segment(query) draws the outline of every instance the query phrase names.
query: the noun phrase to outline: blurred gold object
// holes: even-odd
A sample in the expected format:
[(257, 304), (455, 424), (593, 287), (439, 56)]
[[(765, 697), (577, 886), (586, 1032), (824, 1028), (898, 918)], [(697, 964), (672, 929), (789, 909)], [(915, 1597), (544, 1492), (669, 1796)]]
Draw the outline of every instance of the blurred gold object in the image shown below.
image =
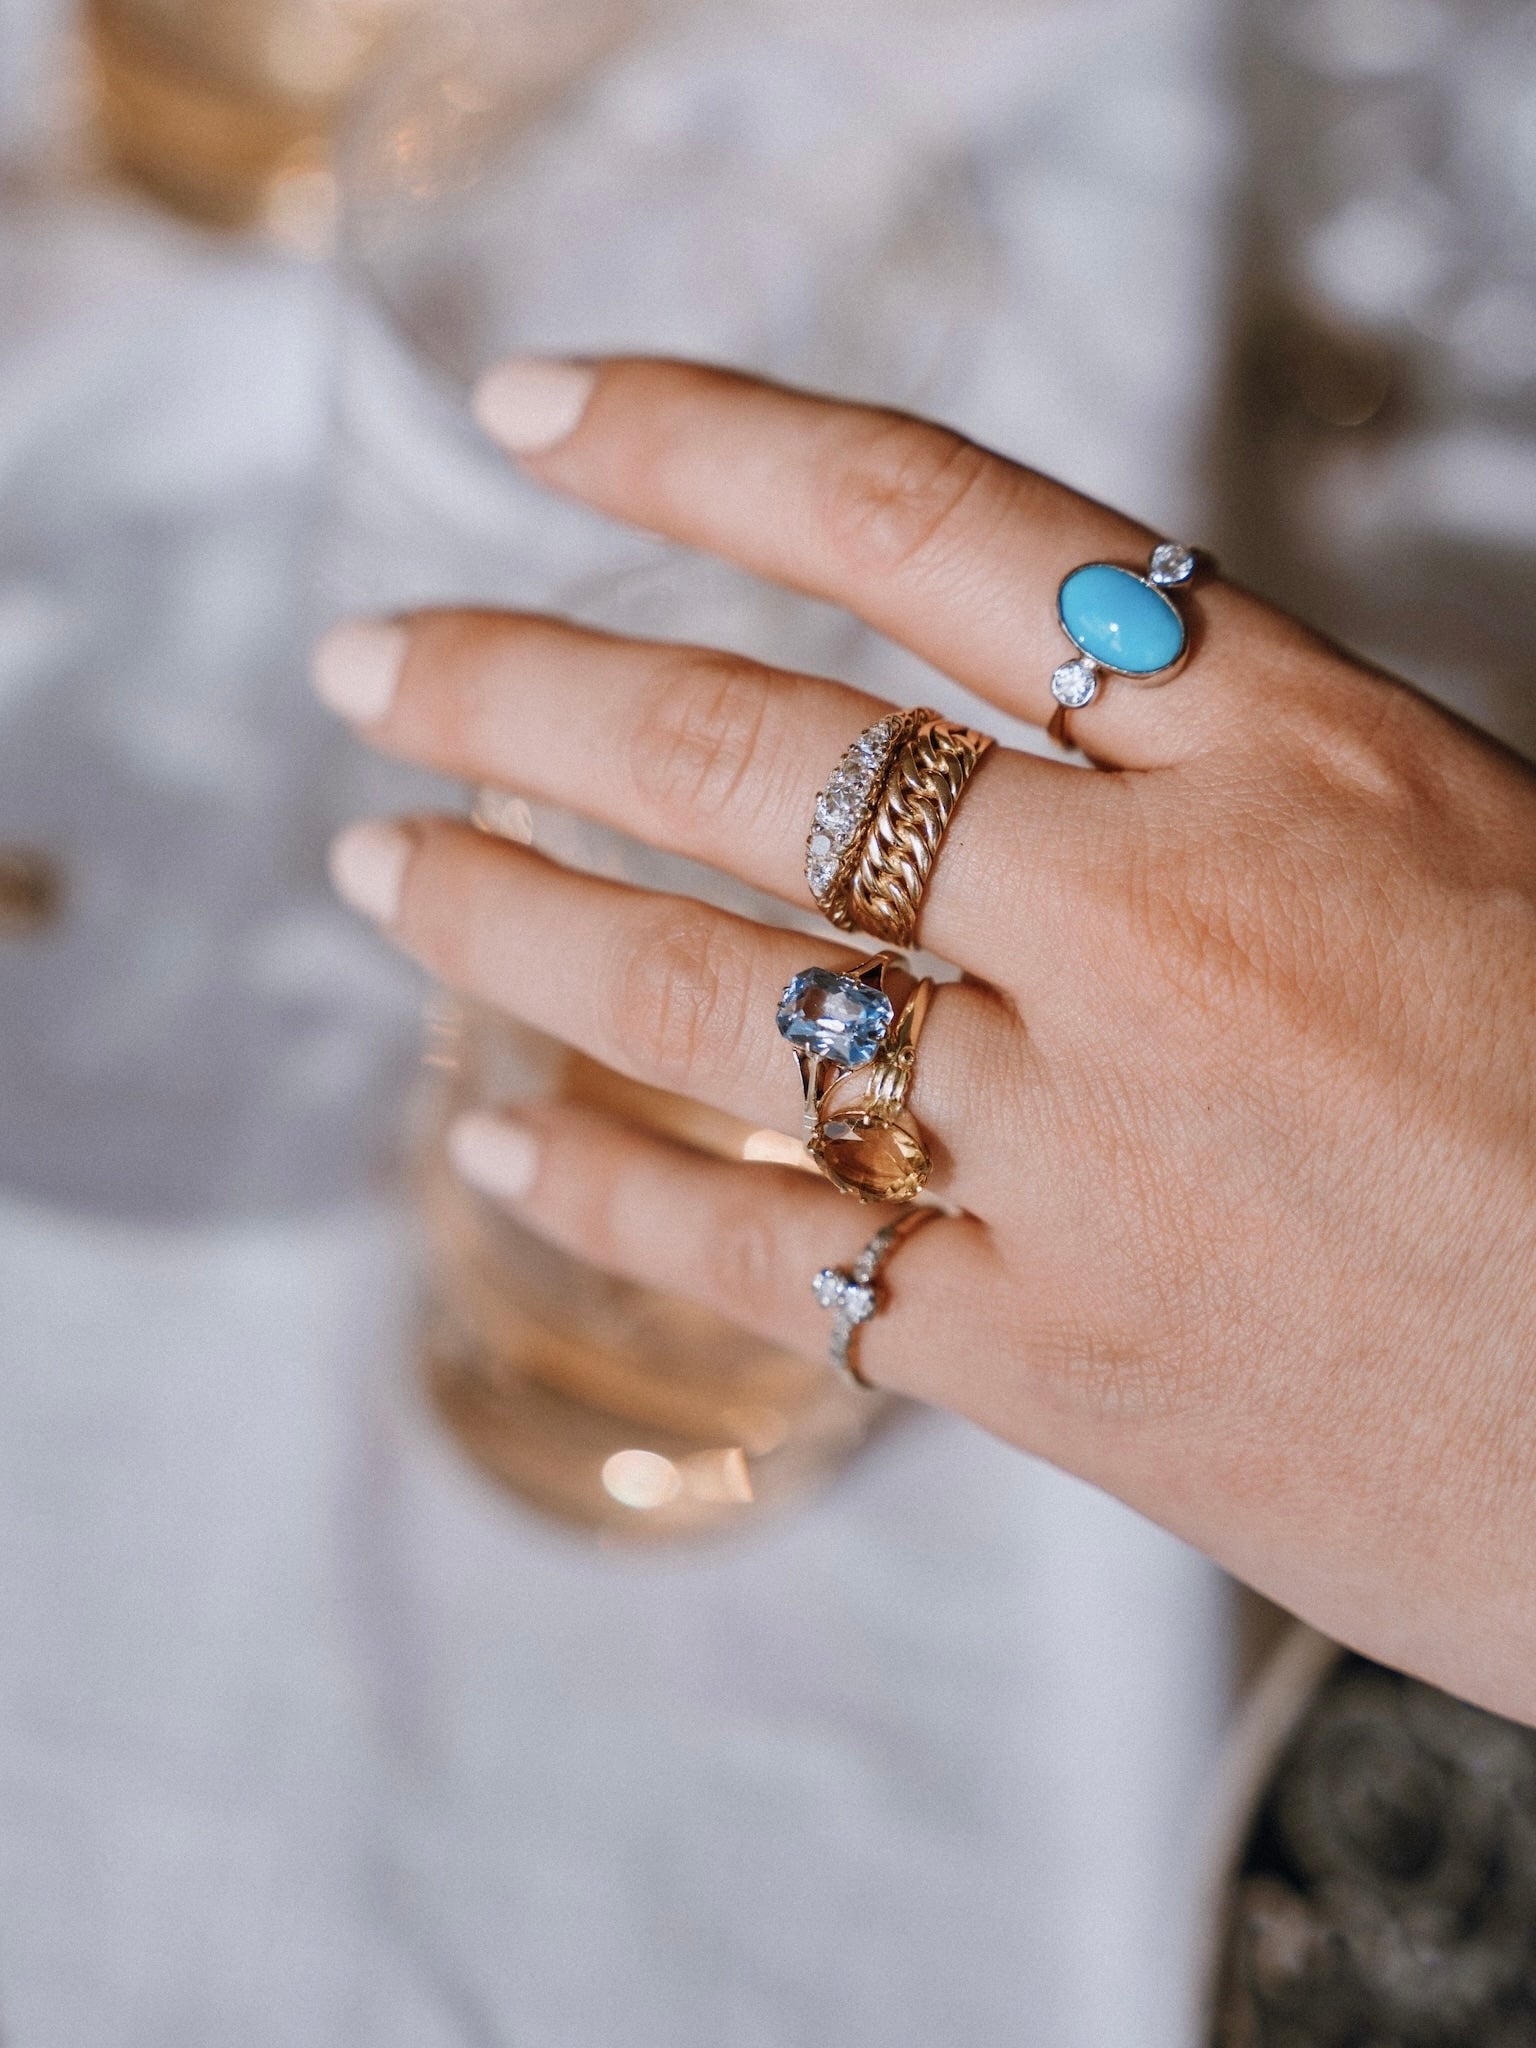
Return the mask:
[(0, 937), (28, 936), (54, 922), (62, 905), (62, 881), (56, 866), (43, 855), (30, 847), (0, 846)]
[[(453, 1434), (481, 1466), (532, 1504), (557, 1518), (623, 1542), (710, 1534), (792, 1500), (831, 1478), (890, 1409), (810, 1360), (782, 1351), (701, 1307), (601, 1273), (541, 1240), (456, 1176), (442, 1140), (458, 1112), (543, 1094), (575, 1100), (702, 1153), (737, 1161), (763, 1159), (813, 1168), (801, 1145), (705, 1105), (637, 1082), (488, 1009), (447, 1004), (439, 1015), (426, 1055), (442, 1087), (427, 1163), (425, 1205), (433, 1261), (426, 1361), (429, 1395)], [(522, 798), (487, 787), (479, 792), (471, 818), (481, 830), (522, 845), (537, 839), (532, 812)]]
[(414, 0), (87, 0), (86, 24), (96, 81), (100, 134), (111, 165), (175, 209), (218, 227), (267, 229), (281, 240), (305, 246), (323, 246), (335, 212), (328, 146), (346, 95), (390, 28), (411, 12)]
[(458, 1110), (528, 1094), (535, 1086), (586, 1102), (703, 1151), (741, 1160), (753, 1132), (733, 1118), (630, 1081), (488, 1012), (465, 1009), (443, 1019), (432, 1059), (446, 1085), (426, 1164), (425, 1205), (432, 1267), (426, 1361), (429, 1397), (456, 1438), (482, 1468), (539, 1510), (612, 1540), (648, 1542), (724, 1531), (797, 1498), (833, 1477), (890, 1408), (840, 1381), (825, 1365), (783, 1351), (705, 1309), (589, 1268), (535, 1236), (453, 1173), (440, 1138)]

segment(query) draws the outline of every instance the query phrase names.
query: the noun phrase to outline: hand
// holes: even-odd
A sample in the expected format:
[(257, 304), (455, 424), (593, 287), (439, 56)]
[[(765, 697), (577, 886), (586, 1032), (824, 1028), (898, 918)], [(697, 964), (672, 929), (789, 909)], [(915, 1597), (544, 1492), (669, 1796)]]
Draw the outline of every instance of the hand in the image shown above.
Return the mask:
[[(1106, 774), (997, 748), (975, 774), (942, 847), (923, 911), (923, 942), (967, 971), (934, 997), (911, 1102), (938, 1159), (932, 1190), (967, 1213), (919, 1232), (891, 1263), (891, 1305), (863, 1332), (862, 1364), (882, 1384), (959, 1412), (1117, 1494), (1327, 1632), (1502, 1712), (1536, 1721), (1536, 777), (1497, 747), (1234, 588), (1214, 583), (1190, 599), (1200, 637), (1188, 669), (1163, 689), (1111, 682), (1073, 727)], [(1062, 646), (1052, 598), (1064, 572), (1090, 559), (1142, 563), (1154, 535), (937, 427), (671, 363), (508, 364), (481, 386), (480, 417), (539, 479), (598, 508), (844, 606), (1011, 713), (1043, 723)], [(886, 708), (855, 691), (707, 651), (616, 641), (540, 617), (455, 613), (339, 628), (319, 649), (318, 687), (381, 748), (564, 804), (799, 903), (810, 800), (845, 746)], [(444, 819), (354, 826), (333, 856), (341, 890), (440, 976), (629, 1074), (792, 1133), (800, 1088), (773, 1018), (781, 987), (807, 961), (858, 957), (691, 903), (584, 877)], [(827, 1333), (808, 1276), (855, 1253), (880, 1218), (791, 1170), (709, 1160), (570, 1105), (521, 1109), (460, 1134), (462, 1165), (539, 1233), (614, 1271), (700, 1300), (782, 1344), (822, 1356)]]

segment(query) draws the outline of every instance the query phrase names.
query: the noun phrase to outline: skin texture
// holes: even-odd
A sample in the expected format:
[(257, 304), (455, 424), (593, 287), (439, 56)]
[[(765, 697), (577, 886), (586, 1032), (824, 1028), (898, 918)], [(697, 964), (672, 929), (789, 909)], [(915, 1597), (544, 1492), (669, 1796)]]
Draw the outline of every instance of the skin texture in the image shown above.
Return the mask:
[[(891, 1306), (865, 1330), (861, 1360), (876, 1381), (959, 1412), (1117, 1494), (1313, 1623), (1368, 1653), (1520, 1719), (1536, 1716), (1536, 776), (1493, 744), (1236, 589), (1212, 582), (1187, 602), (1198, 636), (1189, 667), (1160, 690), (1110, 682), (1073, 728), (1104, 774), (996, 748), (956, 812), (923, 910), (922, 939), (969, 977), (935, 996), (911, 1102), (938, 1155), (934, 1191), (967, 1213), (922, 1232), (891, 1262)], [(672, 363), (604, 363), (576, 423), (554, 447), (520, 457), (540, 479), (605, 511), (840, 603), (1010, 712), (1044, 724), (1061, 641), (1052, 599), (1062, 574), (1085, 559), (1142, 564), (1156, 535), (938, 428)], [(812, 796), (844, 746), (887, 707), (855, 692), (710, 653), (607, 640), (544, 618), (439, 613), (407, 620), (398, 691), (364, 736), (394, 753), (576, 807), (803, 904), (802, 848)], [(384, 923), (432, 971), (637, 1077), (793, 1133), (799, 1084), (773, 1022), (778, 991), (816, 946), (695, 905), (577, 876), (450, 821), (410, 819)], [(699, 1298), (770, 1337), (821, 1357), (826, 1333), (807, 1276), (856, 1252), (882, 1217), (789, 1170), (705, 1160), (573, 1106), (511, 1110), (538, 1146), (516, 1212), (535, 1229), (610, 1269)]]

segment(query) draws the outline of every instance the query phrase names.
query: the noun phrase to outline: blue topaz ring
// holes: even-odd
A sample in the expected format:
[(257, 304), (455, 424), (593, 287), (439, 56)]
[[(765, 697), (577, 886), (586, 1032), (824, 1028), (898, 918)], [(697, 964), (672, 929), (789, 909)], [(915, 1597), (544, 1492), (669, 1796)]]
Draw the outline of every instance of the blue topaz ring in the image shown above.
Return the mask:
[(1057, 617), (1064, 633), (1078, 652), (1056, 668), (1051, 679), (1051, 693), (1062, 712), (1080, 710), (1096, 698), (1106, 673), (1143, 685), (1165, 682), (1178, 671), (1188, 650), (1188, 625), (1170, 594), (1187, 586), (1198, 566), (1196, 552), (1179, 542), (1164, 541), (1153, 549), (1145, 576), (1105, 561), (1083, 564), (1064, 577), (1057, 594)]
[(824, 1267), (812, 1279), (812, 1290), (817, 1303), (834, 1317), (828, 1343), (830, 1365), (849, 1383), (865, 1391), (877, 1391), (858, 1366), (856, 1351), (857, 1331), (886, 1305), (887, 1295), (879, 1277), (884, 1264), (898, 1245), (946, 1211), (932, 1205), (914, 1208), (879, 1231), (847, 1268)]
[(930, 1178), (931, 1161), (923, 1135), (906, 1106), (919, 1039), (932, 993), (931, 981), (914, 979), (898, 956), (886, 950), (843, 972), (814, 967), (797, 974), (785, 989), (777, 1011), (777, 1028), (796, 1054), (804, 1093), (803, 1143), (811, 1160), (838, 1191), (866, 1202), (910, 1202)]

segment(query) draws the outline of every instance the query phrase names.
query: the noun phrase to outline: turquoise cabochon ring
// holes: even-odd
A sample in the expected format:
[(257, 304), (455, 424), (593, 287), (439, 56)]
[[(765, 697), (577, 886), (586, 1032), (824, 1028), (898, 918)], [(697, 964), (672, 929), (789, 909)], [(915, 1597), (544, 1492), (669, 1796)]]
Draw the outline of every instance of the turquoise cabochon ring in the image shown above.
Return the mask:
[(1058, 620), (1078, 654), (1055, 669), (1051, 683), (1053, 699), (1065, 710), (1078, 710), (1095, 699), (1105, 672), (1145, 684), (1167, 680), (1181, 665), (1188, 648), (1188, 625), (1169, 593), (1187, 586), (1197, 567), (1196, 552), (1181, 543), (1165, 541), (1154, 547), (1145, 576), (1108, 562), (1087, 563), (1073, 570), (1062, 580), (1057, 597)]

